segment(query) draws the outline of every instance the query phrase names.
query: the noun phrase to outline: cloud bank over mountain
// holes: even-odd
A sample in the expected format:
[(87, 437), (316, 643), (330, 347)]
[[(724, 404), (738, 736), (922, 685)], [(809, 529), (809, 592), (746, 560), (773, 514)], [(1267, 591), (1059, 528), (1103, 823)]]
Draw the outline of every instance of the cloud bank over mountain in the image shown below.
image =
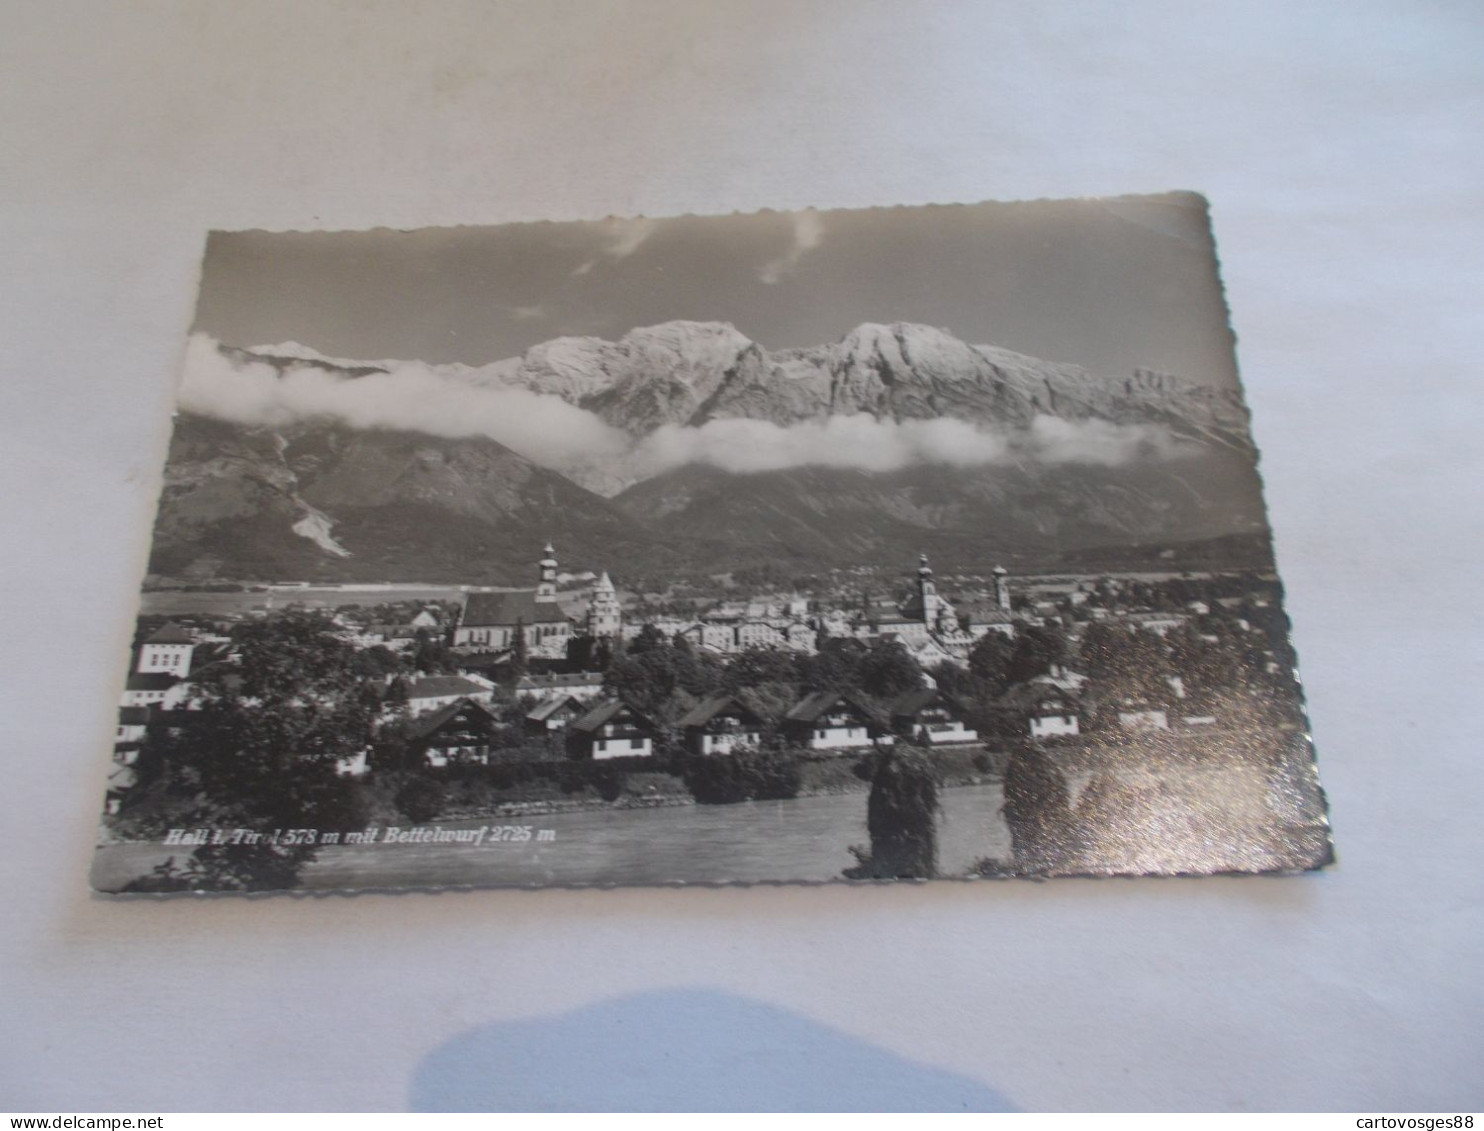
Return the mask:
[(1048, 463), (1078, 463), (1114, 466), (1141, 456), (1164, 458), (1175, 453), (1177, 445), (1168, 430), (1154, 425), (1122, 425), (1101, 421), (1070, 422), (1047, 416), (1036, 417), (1027, 431), (994, 431), (957, 419), (891, 421), (858, 413), (800, 422), (786, 427), (767, 421), (744, 419), (712, 420), (698, 427), (665, 425), (639, 443), (631, 460), (641, 479), (686, 464), (703, 464), (734, 473), (753, 473), (813, 466), (883, 472), (924, 465), (971, 467), (1028, 459)]
[(188, 345), (179, 401), (181, 409), (236, 423), (280, 427), (304, 420), (329, 419), (360, 429), (407, 430), (448, 438), (487, 436), (542, 466), (555, 469), (625, 456), (632, 446), (630, 437), (591, 414), (556, 397), (517, 388), (483, 388), (416, 361), (374, 363), (389, 368), (361, 376), (349, 376), (335, 364), (302, 363), (281, 368), (271, 364), (229, 356), (208, 335), (194, 334)]
[[(356, 429), (411, 431), (444, 438), (489, 437), (534, 463), (606, 495), (684, 465), (703, 465), (734, 473), (770, 472), (810, 466), (880, 472), (930, 465), (970, 467), (1024, 462), (1109, 466), (1174, 457), (1206, 425), (1197, 419), (1177, 433), (1167, 416), (1143, 403), (1150, 390), (1129, 388), (1131, 396), (1111, 396), (1100, 380), (1076, 369), (964, 343), (927, 327), (859, 327), (833, 346), (768, 354), (729, 325), (709, 323), (671, 323), (632, 332), (617, 343), (571, 338), (535, 347), (526, 356), (481, 367), (327, 358), (297, 343), (239, 351), (198, 332), (189, 341), (180, 396), (181, 409), (240, 424), (275, 427), (328, 419)], [(1161, 378), (1154, 390), (1168, 401), (1168, 378)], [(818, 236), (800, 233), (799, 247)]]

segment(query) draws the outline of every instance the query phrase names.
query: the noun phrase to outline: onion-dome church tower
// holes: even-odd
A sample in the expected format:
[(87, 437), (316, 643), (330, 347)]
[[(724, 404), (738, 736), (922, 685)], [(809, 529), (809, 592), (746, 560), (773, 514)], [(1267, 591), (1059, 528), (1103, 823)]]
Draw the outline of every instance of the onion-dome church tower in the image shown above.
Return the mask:
[(940, 599), (937, 595), (933, 572), (926, 554), (922, 554), (917, 572), (918, 580), (918, 604), (922, 620), (930, 626), (935, 625), (938, 617)]
[(594, 586), (592, 598), (587, 613), (586, 634), (594, 638), (617, 637), (622, 631), (622, 610), (613, 584), (606, 570)]
[(539, 568), (539, 580), (534, 599), (538, 602), (555, 602), (557, 598), (557, 575), (558, 565), (552, 544), (548, 542), (544, 548), (544, 555), (538, 564)]
[(908, 604), (913, 614), (919, 616), (930, 632), (946, 632), (958, 629), (956, 613), (952, 605), (937, 593), (934, 577), (927, 555), (922, 554), (918, 570), (918, 590), (915, 601)]

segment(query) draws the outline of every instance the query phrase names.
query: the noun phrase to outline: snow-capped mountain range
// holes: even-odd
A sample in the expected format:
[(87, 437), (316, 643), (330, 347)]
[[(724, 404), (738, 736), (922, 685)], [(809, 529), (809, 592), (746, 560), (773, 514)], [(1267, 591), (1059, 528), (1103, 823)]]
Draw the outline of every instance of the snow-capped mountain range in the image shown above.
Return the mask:
[[(213, 348), (225, 381), (273, 395), (307, 382), (313, 393), (260, 411), (246, 397), (183, 396), (161, 502), (152, 571), (172, 576), (406, 578), (505, 583), (523, 581), (532, 541), (565, 539), (572, 564), (704, 569), (745, 559), (793, 561), (804, 569), (926, 549), (969, 564), (984, 555), (1041, 560), (1088, 546), (1190, 541), (1266, 530), (1244, 407), (1238, 393), (1146, 370), (1113, 378), (989, 345), (967, 345), (947, 331), (917, 324), (863, 324), (826, 346), (769, 351), (725, 322), (672, 322), (633, 330), (616, 341), (565, 336), (484, 366), (335, 359), (298, 345)], [(524, 406), (543, 408), (543, 420), (594, 429), (592, 445), (561, 443), (513, 413)], [(386, 393), (414, 380), (418, 412)], [(425, 413), (426, 401), (446, 394), (460, 412)], [(881, 439), (901, 444), (901, 454), (882, 462)]]

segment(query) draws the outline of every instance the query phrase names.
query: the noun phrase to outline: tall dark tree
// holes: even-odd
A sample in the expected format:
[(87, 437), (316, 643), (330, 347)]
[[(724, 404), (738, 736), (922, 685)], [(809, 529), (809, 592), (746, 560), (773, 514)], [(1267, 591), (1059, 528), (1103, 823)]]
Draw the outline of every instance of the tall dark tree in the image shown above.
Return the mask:
[(449, 672), (456, 669), (456, 657), (443, 635), (421, 630), (418, 634), (418, 643), (412, 657), (413, 666), (419, 671), (430, 674)]
[(639, 632), (629, 645), (628, 650), (631, 655), (637, 656), (649, 651), (668, 646), (669, 642), (662, 631), (652, 624), (645, 623), (641, 628)]
[(869, 855), (855, 850), (860, 864), (845, 873), (849, 878), (924, 879), (937, 875), (937, 818), (940, 809), (937, 777), (930, 758), (920, 751), (905, 748), (885, 751), (877, 755), (867, 807), (867, 827), (871, 843)]
[(1031, 743), (1021, 743), (1011, 753), (1004, 776), (1004, 816), (1011, 833), (1016, 870), (1030, 875), (1054, 870), (1066, 860), (1072, 827), (1070, 793), (1066, 779), (1044, 750)]
[(1067, 649), (1065, 634), (1059, 625), (1032, 626), (1020, 633), (1006, 668), (1005, 677), (1009, 683), (1019, 683), (1047, 673), (1052, 666), (1064, 663)]
[(731, 691), (773, 683), (797, 683), (799, 676), (799, 667), (795, 654), (771, 648), (750, 648), (733, 656), (727, 664), (724, 677), (724, 687)]
[(861, 653), (856, 646), (841, 646), (841, 641), (831, 641), (831, 647), (805, 659), (800, 665), (800, 678), (805, 691), (844, 690), (860, 687), (860, 675)]
[(605, 688), (610, 694), (623, 699), (661, 725), (671, 723), (703, 697), (720, 686), (721, 670), (712, 658), (677, 649), (662, 640), (653, 647), (615, 659), (605, 672)]
[(514, 683), (527, 674), (529, 667), (529, 649), (525, 625), (523, 619), (518, 619), (513, 637), (509, 665), (509, 680)]
[(566, 658), (568, 669), (576, 671), (584, 671), (593, 670), (598, 642), (597, 638), (585, 635), (579, 635), (569, 638), (566, 648)]
[(382, 644), (355, 652), (352, 659), (352, 670), (359, 676), (370, 678), (394, 674), (402, 669), (402, 661), (396, 653)]
[(997, 691), (1003, 691), (1008, 682), (1007, 677), (1011, 658), (1014, 653), (1014, 644), (998, 632), (989, 632), (975, 644), (969, 655), (969, 670)]
[(881, 701), (886, 702), (896, 698), (909, 690), (922, 686), (922, 670), (917, 661), (899, 641), (883, 641), (877, 643), (861, 658), (859, 666), (859, 689)]

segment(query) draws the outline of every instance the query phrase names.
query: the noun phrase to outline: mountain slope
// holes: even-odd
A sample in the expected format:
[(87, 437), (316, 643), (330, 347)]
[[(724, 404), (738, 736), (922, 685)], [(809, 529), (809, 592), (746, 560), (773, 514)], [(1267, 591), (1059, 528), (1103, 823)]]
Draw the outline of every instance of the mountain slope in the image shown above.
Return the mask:
[(535, 547), (548, 538), (556, 538), (576, 554), (598, 556), (606, 547), (627, 545), (632, 525), (611, 503), (485, 438), (450, 440), (409, 433), (352, 430), (313, 422), (276, 430), (241, 426), (182, 413), (177, 417), (155, 531), (150, 572), (169, 576), (256, 579), (372, 580), (406, 579), (508, 584), (526, 581)]
[(637, 522), (652, 524), (655, 538), (687, 542), (695, 553), (705, 544), (714, 558), (782, 559), (808, 567), (841, 566), (930, 551), (943, 566), (970, 568), (995, 564), (1047, 564), (1064, 552), (1107, 545), (1199, 540), (1266, 529), (1257, 482), (1250, 465), (1228, 449), (1210, 449), (1175, 460), (1139, 462), (1115, 468), (1028, 463), (967, 469), (930, 465), (882, 473), (813, 467), (735, 476), (709, 468), (684, 467), (630, 488), (614, 501)]
[[(726, 323), (672, 322), (633, 330), (617, 341), (562, 337), (487, 366), (431, 365), (326, 358), (293, 343), (251, 350), (219, 347), (229, 383), (238, 367), (256, 363), (255, 386), (306, 374), (353, 398), (361, 378), (370, 399), (407, 380), (417, 396), (487, 399), (480, 389), (507, 390), (483, 418), (524, 456), (483, 434), (450, 438), (384, 428), (352, 428), (320, 416), (274, 428), (178, 416), (150, 565), (156, 575), (253, 579), (436, 580), (498, 584), (528, 583), (531, 560), (548, 537), (575, 566), (658, 575), (667, 569), (719, 573), (742, 561), (788, 560), (804, 569), (897, 559), (927, 549), (948, 565), (1054, 564), (1059, 555), (1106, 547), (1170, 545), (1263, 531), (1265, 519), (1240, 395), (1145, 370), (1114, 381), (916, 324), (862, 324), (836, 342), (816, 347), (768, 351)], [(688, 434), (700, 442), (674, 449), (702, 462), (679, 467), (596, 451), (582, 467), (572, 462), (571, 423), (589, 423), (607, 438), (618, 428), (641, 450), (668, 439), (658, 428), (703, 429), (711, 421), (744, 418), (789, 427), (860, 414), (890, 423), (956, 418), (1005, 440), (987, 462), (936, 462), (938, 449), (914, 448), (914, 463), (894, 471), (853, 470), (854, 448), (825, 468), (811, 431), (776, 461), (753, 463), (716, 459), (716, 429)], [(1113, 455), (1032, 442), (1050, 420), (1075, 436), (1136, 424)], [(562, 459), (527, 441), (538, 434), (526, 392), (559, 400)], [(403, 415), (383, 409), (379, 416), (349, 415), (364, 422), (400, 424)], [(710, 464), (782, 467), (743, 475)], [(282, 419), (283, 405), (271, 405), (253, 419)], [(449, 430), (474, 430), (457, 418)]]

